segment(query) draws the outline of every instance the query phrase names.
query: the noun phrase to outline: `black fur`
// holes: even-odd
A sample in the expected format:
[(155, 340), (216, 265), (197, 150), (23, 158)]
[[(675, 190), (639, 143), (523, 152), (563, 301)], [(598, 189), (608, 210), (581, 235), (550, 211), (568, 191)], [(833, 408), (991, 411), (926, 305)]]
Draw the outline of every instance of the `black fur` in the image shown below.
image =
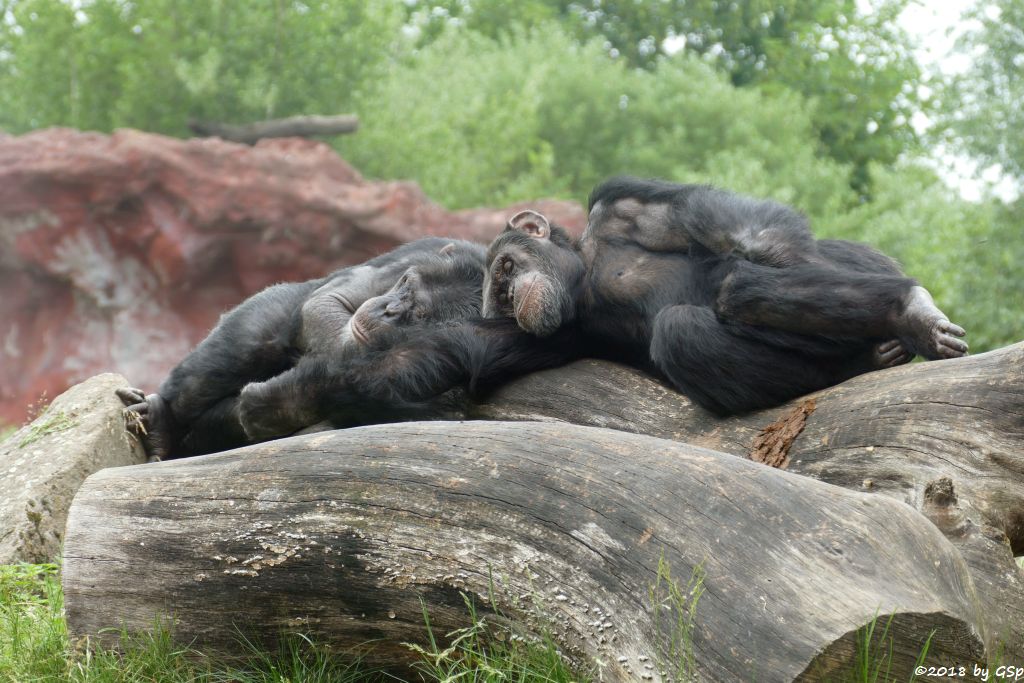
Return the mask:
[[(485, 251), (481, 245), (439, 238), (423, 238), (360, 265), (342, 269), (323, 279), (272, 286), (253, 296), (223, 316), (211, 333), (169, 375), (155, 394), (146, 397), (138, 390), (120, 390), (122, 401), (137, 414), (139, 434), (153, 459), (162, 459), (208, 453), (288, 434), (330, 418), (378, 421), (390, 406), (399, 412), (404, 405), (388, 406), (374, 399), (380, 381), (365, 374), (348, 374), (348, 368), (363, 368), (392, 346), (400, 348), (407, 339), (414, 349), (436, 327), (479, 316)], [(353, 317), (364, 320), (360, 329), (366, 337), (362, 342), (350, 331)], [(395, 369), (388, 363), (379, 363), (383, 377)], [(350, 384), (352, 380), (365, 383), (366, 387)], [(410, 375), (408, 382), (414, 386), (418, 380)]]
[[(727, 414), (771, 406), (875, 368), (907, 361), (914, 352), (933, 358), (962, 356), (968, 347), (957, 338), (964, 334), (930, 303), (930, 297), (889, 258), (864, 245), (836, 240), (815, 240), (803, 215), (781, 204), (734, 195), (712, 187), (623, 177), (611, 179), (594, 189), (589, 201), (590, 221), (582, 239), (575, 244), (553, 226), (548, 241), (507, 228), (488, 249), (488, 277), (501, 285), (485, 288), (485, 313), (519, 318), (513, 282), (530, 280), (530, 273), (563, 272), (562, 287), (550, 289), (565, 300), (544, 308), (566, 310), (558, 324), (558, 343), (580, 355), (602, 356), (628, 362), (661, 374), (699, 404), (716, 413)], [(906, 352), (879, 354), (875, 347), (897, 338)], [(517, 261), (515, 271), (499, 267), (512, 254)]]

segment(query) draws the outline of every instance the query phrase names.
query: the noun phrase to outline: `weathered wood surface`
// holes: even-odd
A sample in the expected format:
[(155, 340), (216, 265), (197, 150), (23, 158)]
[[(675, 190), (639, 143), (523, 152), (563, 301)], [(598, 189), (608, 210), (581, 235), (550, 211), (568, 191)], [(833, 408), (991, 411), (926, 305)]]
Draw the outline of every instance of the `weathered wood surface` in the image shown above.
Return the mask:
[[(787, 470), (850, 489), (878, 493), (906, 502), (922, 512), (945, 533), (966, 559), (989, 621), (989, 636), (1005, 643), (1003, 661), (1024, 662), (1024, 572), (1012, 558), (1024, 554), (1024, 343), (956, 360), (913, 364), (865, 375), (811, 396), (815, 407), (789, 448)], [(565, 368), (533, 374), (503, 388), (473, 410), (471, 416), (486, 419), (555, 420), (604, 427), (683, 441), (748, 458), (760, 431), (800, 409), (806, 398), (782, 407), (727, 419), (716, 419), (674, 391), (632, 369), (597, 361), (581, 361)]]
[(252, 145), (264, 138), (326, 136), (352, 133), (358, 129), (358, 117), (351, 115), (321, 116), (309, 115), (270, 120), (244, 125), (237, 125), (193, 120), (189, 122), (189, 127), (197, 136), (215, 136), (229, 141)]
[(103, 471), (89, 478), (74, 501), (67, 529), (63, 573), (68, 627), (72, 637), (117, 638), (109, 626), (148, 629), (161, 614), (174, 614), (178, 638), (208, 649), (237, 650), (237, 628), (271, 643), (282, 629), (306, 631), (340, 648), (378, 641), (371, 661), (401, 662), (411, 655), (399, 642), (424, 642), (421, 596), (437, 633), (468, 625), (461, 592), (473, 595), (485, 615), (492, 594), (504, 619), (531, 630), (548, 623), (569, 657), (585, 665), (599, 660), (604, 681), (663, 680), (676, 672), (662, 658), (681, 604), (654, 605), (649, 595), (662, 557), (681, 587), (701, 566), (705, 591), (694, 610), (693, 651), (697, 681), (810, 681), (852, 664), (854, 633), (877, 617), (893, 637), (894, 674), (905, 681), (932, 629), (930, 653), (937, 663), (967, 662), (985, 657), (971, 582), (964, 561), (937, 529), (908, 506), (886, 497), (848, 491), (692, 445), (601, 429), (545, 423), (418, 422), (312, 434), (205, 457)]

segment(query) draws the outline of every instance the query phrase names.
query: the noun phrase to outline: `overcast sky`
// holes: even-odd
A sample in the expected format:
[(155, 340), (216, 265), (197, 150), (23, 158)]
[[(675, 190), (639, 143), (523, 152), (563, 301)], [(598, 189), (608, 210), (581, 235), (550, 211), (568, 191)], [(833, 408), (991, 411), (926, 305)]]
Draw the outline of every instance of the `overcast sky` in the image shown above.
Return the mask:
[[(921, 0), (912, 4), (901, 14), (900, 23), (918, 43), (917, 56), (924, 69), (937, 69), (946, 76), (962, 73), (971, 63), (968, 55), (954, 53), (952, 49), (955, 39), (970, 25), (961, 19), (962, 14), (978, 2), (985, 6), (984, 0)], [(1014, 181), (1003, 175), (999, 167), (981, 168), (971, 160), (961, 156), (944, 153), (940, 149), (935, 156), (936, 169), (965, 199), (979, 200), (987, 184), (993, 184), (996, 195), (1008, 200), (1014, 199), (1017, 195)], [(917, 114), (912, 122), (919, 131), (928, 125), (929, 121), (923, 114)], [(870, 7), (870, 0), (857, 0), (862, 12)]]

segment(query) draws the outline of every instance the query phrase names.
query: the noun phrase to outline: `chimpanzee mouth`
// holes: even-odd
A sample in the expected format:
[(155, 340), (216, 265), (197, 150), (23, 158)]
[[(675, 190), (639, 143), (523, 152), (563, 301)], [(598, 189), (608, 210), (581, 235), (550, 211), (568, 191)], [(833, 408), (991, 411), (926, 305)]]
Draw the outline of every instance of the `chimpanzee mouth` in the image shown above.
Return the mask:
[(357, 321), (354, 317), (350, 321), (349, 326), (353, 336), (357, 342), (363, 345), (369, 345), (370, 341), (369, 337), (361, 325)]

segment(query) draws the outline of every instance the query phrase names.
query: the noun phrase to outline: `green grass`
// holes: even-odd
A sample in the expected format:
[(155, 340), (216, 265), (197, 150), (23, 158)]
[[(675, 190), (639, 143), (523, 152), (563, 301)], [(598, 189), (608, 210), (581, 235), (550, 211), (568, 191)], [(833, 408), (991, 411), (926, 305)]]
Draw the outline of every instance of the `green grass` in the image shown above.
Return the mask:
[(51, 415), (48, 411), (40, 419), (32, 424), (19, 443), (19, 448), (23, 448), (46, 435), (70, 429), (76, 426), (78, 422), (74, 417), (61, 411), (54, 411)]
[(654, 622), (662, 634), (666, 634), (660, 645), (660, 670), (672, 672), (673, 680), (683, 682), (695, 680), (697, 672), (692, 640), (694, 629), (696, 625), (696, 614), (699, 601), (703, 594), (705, 573), (702, 564), (695, 566), (685, 587), (672, 577), (670, 567), (663, 554), (659, 559), (655, 585), (650, 586), (649, 597), (652, 605)]
[[(175, 644), (167, 631), (156, 625), (151, 634), (136, 637), (121, 633), (123, 652), (75, 650), (68, 640), (57, 565), (0, 565), (0, 683), (38, 683), (60, 681), (79, 683), (366, 683), (403, 680), (371, 668), (350, 657), (337, 655), (298, 634), (286, 639), (277, 652), (267, 654), (249, 645), (250, 657), (230, 665), (216, 661), (195, 650)], [(482, 616), (467, 597), (467, 627), (437, 637), (424, 606), (424, 622), (428, 640), (426, 647), (406, 646), (419, 655), (414, 681), (449, 683), (584, 683), (592, 678), (588, 672), (574, 671), (562, 658), (557, 644), (548, 632), (529, 638), (509, 629), (501, 614)], [(704, 572), (698, 565), (684, 586), (672, 578), (667, 562), (661, 561), (650, 595), (660, 631), (665, 634), (660, 665), (679, 683), (695, 679), (696, 669), (692, 639), (697, 623), (697, 607), (703, 591)], [(892, 652), (887, 623), (876, 619), (858, 634), (856, 662), (848, 673), (829, 679), (830, 683), (875, 683), (892, 680), (889, 669)], [(924, 643), (918, 660), (923, 663), (930, 644)]]
[[(122, 632), (123, 653), (105, 651), (75, 652), (68, 640), (57, 565), (0, 565), (0, 683), (49, 683), (59, 681), (82, 683), (372, 683), (402, 680), (372, 669), (352, 659), (332, 654), (301, 635), (287, 639), (278, 652), (266, 654), (250, 646), (251, 654), (244, 662), (226, 666), (194, 650), (176, 645), (166, 630), (157, 627), (152, 634), (133, 638)], [(426, 621), (430, 644), (426, 649), (416, 648), (421, 657), (416, 680), (445, 682), (566, 683), (585, 680), (568, 669), (550, 636), (531, 642), (499, 630), (480, 618), (470, 602), (469, 627), (448, 635), (452, 645), (442, 649)]]
[[(856, 658), (852, 670), (837, 680), (843, 683), (872, 683), (885, 682), (893, 680), (891, 673), (893, 640), (889, 633), (893, 616), (890, 616), (879, 632), (879, 622), (876, 611), (876, 617), (865, 627), (858, 632), (856, 643)], [(924, 643), (914, 666), (921, 666), (926, 659), (934, 631)], [(914, 683), (917, 679), (916, 674), (910, 674), (909, 683)]]
[(417, 668), (424, 680), (451, 683), (459, 681), (487, 683), (526, 683), (530, 682), (565, 683), (589, 680), (589, 676), (582, 676), (572, 670), (563, 659), (550, 633), (545, 632), (538, 638), (526, 639), (502, 625), (491, 623), (480, 617), (472, 600), (465, 598), (471, 625), (446, 635), (449, 647), (441, 648), (430, 625), (429, 615), (425, 605), (423, 611), (429, 642), (427, 649), (412, 645), (406, 645), (422, 656)]

